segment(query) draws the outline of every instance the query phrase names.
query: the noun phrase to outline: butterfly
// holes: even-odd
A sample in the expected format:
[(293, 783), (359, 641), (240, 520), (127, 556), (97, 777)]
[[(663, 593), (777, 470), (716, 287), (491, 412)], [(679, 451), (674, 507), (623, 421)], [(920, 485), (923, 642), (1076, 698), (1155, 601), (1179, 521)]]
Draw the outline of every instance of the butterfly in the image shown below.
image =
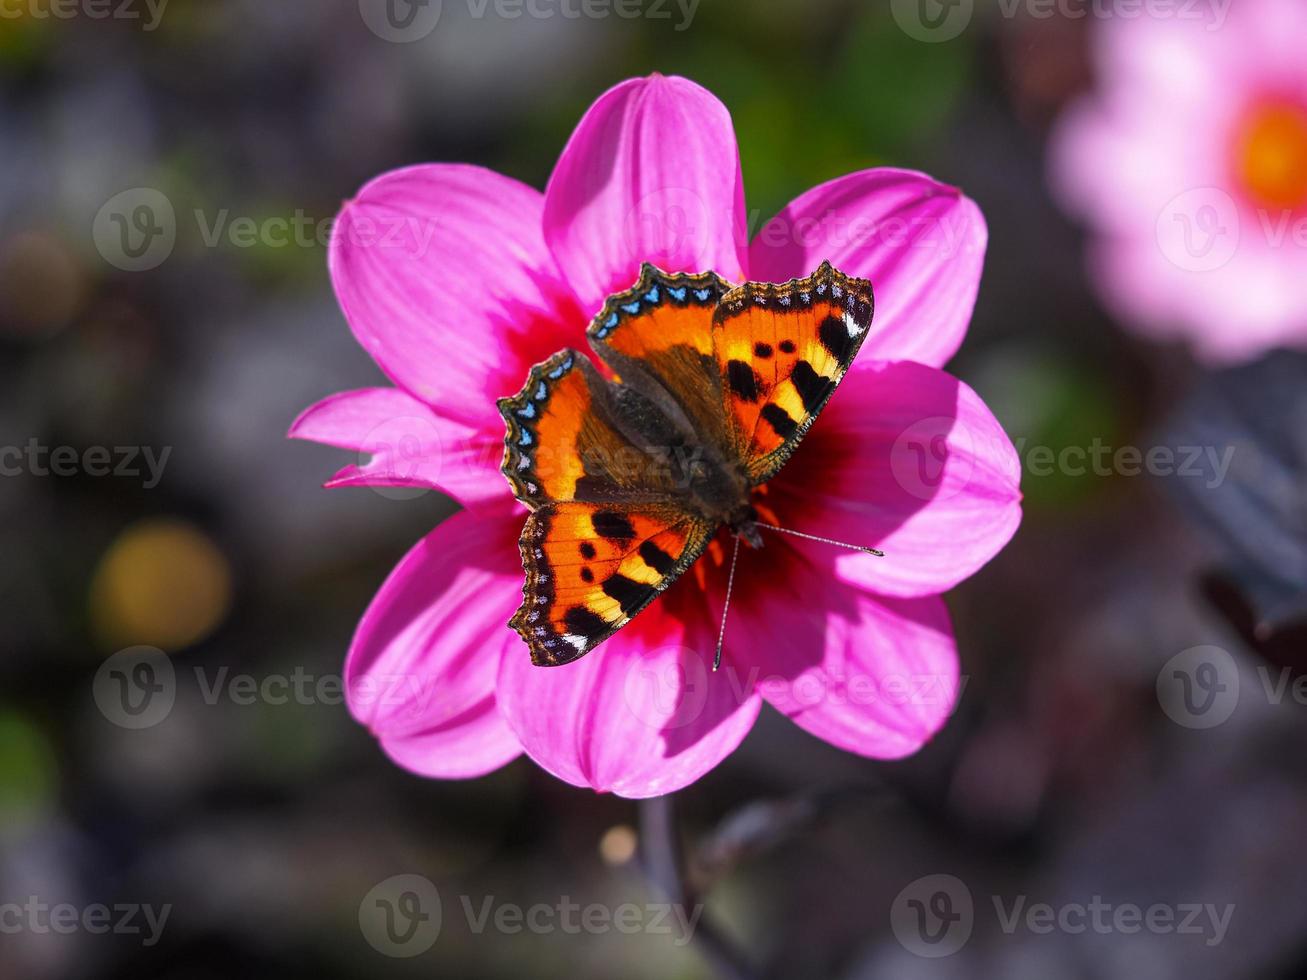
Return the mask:
[(532, 368), (521, 392), (497, 402), (507, 427), (502, 469), (515, 496), (530, 509), (519, 543), (525, 578), (522, 604), (508, 624), (523, 637), (535, 665), (554, 666), (577, 660), (622, 628), (696, 561), (722, 526), (735, 534), (735, 558), (742, 540), (761, 547), (760, 527), (787, 530), (762, 522), (754, 505), (754, 493), (783, 467), (838, 386), (870, 330), (874, 306), (871, 282), (844, 275), (825, 261), (811, 276), (781, 284), (748, 282), (735, 287), (714, 273), (668, 274), (646, 263), (634, 288), (610, 297), (587, 331), (588, 342), (612, 376), (604, 376), (583, 353), (567, 348)]

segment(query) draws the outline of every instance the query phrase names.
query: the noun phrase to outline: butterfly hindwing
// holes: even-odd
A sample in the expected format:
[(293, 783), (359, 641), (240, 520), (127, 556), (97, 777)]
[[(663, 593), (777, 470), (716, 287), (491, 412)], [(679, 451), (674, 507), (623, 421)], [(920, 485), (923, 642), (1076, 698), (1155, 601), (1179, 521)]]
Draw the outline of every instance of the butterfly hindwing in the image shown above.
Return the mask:
[(840, 383), (870, 330), (874, 306), (872, 287), (868, 281), (845, 276), (825, 261), (813, 275), (783, 284), (746, 283), (724, 295), (713, 318), (713, 342), (723, 383), (724, 410), (730, 430), (731, 453), (744, 464), (755, 487), (773, 476), (787, 460)]
[(577, 659), (625, 625), (697, 559), (713, 535), (715, 528), (674, 508), (613, 506), (572, 501), (544, 505), (529, 516), (519, 543), (526, 576), (523, 604), (509, 623), (527, 642), (534, 663), (543, 666), (561, 665)]

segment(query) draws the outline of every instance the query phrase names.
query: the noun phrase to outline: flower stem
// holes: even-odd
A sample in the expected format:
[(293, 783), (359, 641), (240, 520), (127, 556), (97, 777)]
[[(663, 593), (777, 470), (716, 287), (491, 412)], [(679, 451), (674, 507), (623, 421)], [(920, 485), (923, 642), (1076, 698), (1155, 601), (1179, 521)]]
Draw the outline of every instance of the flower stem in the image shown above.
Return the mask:
[[(679, 922), (695, 922), (694, 911), (699, 900), (687, 883), (683, 871), (683, 858), (679, 835), (677, 831), (673, 798), (671, 794), (639, 801), (639, 817), (642, 867), (646, 876), (655, 889), (667, 900), (680, 908)], [(757, 975), (742, 952), (718, 930), (706, 915), (700, 915), (689, 936), (717, 976), (725, 980), (754, 980)]]

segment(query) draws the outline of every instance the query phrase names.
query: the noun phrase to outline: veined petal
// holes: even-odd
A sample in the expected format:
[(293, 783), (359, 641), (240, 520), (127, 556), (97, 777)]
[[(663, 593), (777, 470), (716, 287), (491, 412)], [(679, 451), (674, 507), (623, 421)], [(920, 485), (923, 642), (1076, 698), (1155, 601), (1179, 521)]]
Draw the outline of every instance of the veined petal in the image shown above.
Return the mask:
[(524, 646), (506, 651), (499, 673), (498, 694), (500, 706), (527, 753), (546, 770), (569, 783), (634, 799), (670, 793), (698, 779), (737, 747), (752, 726), (761, 703), (754, 690), (737, 688), (710, 672), (716, 634), (706, 618), (705, 605), (693, 582), (681, 581), (592, 654), (561, 667), (534, 667)]
[(867, 360), (910, 360), (941, 367), (957, 350), (969, 324), (979, 286), (987, 241), (987, 227), (977, 205), (958, 190), (919, 173), (887, 168), (858, 172), (817, 186), (793, 201), (763, 228), (750, 247), (748, 263), (750, 279), (779, 282), (808, 275), (825, 259), (845, 273), (871, 280), (875, 296), (874, 323), (854, 372)]
[(625, 81), (601, 96), (582, 119), (563, 152), (547, 188), (544, 215), (544, 237), (587, 314), (594, 315), (608, 295), (628, 288), (637, 280), (641, 263), (648, 261), (668, 272), (715, 271), (731, 281), (741, 280), (747, 233), (742, 178), (735, 136), (728, 111), (714, 95), (686, 78), (655, 76)]
[(521, 747), (499, 712), (494, 691), (499, 660), (508, 649), (521, 647), (521, 640), (505, 625), (520, 600), (521, 574), (516, 542), (519, 526), (507, 506), (495, 514), (477, 515), (464, 511), (443, 522), (408, 553), (383, 584), (359, 624), (346, 662), (345, 677), (349, 708), (357, 720), (369, 728), (396, 762), (423, 775), (446, 778), (471, 777), (497, 769), (520, 754)]
[(584, 326), (541, 235), (542, 194), (525, 185), (480, 167), (434, 164), (393, 171), (373, 180), (341, 211), (331, 244), (330, 269), (338, 300), (358, 340), (391, 379), (444, 416), (484, 429), (498, 421), (494, 400), (519, 388), (529, 366), (566, 344)]
[(818, 562), (833, 556), (839, 578), (883, 595), (920, 596), (942, 593), (978, 570), (1010, 540), (1020, 521), (1020, 462), (1010, 440), (983, 402), (968, 386), (942, 371), (912, 362), (879, 362), (849, 374), (800, 448), (770, 486), (770, 498), (782, 523), (792, 529), (886, 551), (884, 559), (800, 540), (794, 546)]
[(438, 415), (429, 406), (398, 388), (374, 388), (336, 393), (305, 410), (292, 425), (288, 436), (335, 446), (371, 456), (366, 462), (345, 466), (325, 486), (416, 486), (437, 488), (469, 506), (509, 497), (510, 489), (499, 470), (502, 453), (502, 432), (489, 432)]
[(831, 558), (816, 564), (785, 540), (768, 539), (765, 552), (741, 554), (726, 636), (726, 647), (736, 667), (723, 668), (729, 673), (743, 669), (765, 699), (807, 731), (840, 748), (871, 758), (894, 759), (912, 754), (939, 730), (952, 712), (960, 690), (956, 649), (946, 608), (939, 598), (900, 599), (879, 597), (833, 578)]

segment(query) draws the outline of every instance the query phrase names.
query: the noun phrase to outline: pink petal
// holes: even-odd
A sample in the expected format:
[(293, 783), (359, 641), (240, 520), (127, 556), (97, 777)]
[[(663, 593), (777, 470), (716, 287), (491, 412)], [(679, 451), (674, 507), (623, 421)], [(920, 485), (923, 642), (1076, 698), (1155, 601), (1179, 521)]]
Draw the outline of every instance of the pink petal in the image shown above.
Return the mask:
[(442, 523), (407, 554), (383, 584), (359, 624), (346, 662), (345, 681), (351, 713), (377, 736), (389, 755), (400, 765), (424, 775), (445, 778), (471, 777), (497, 769), (520, 754), (521, 747), (498, 711), (494, 692), (496, 672), (503, 652), (521, 647), (521, 640), (505, 625), (520, 601), (521, 569), (515, 541), (521, 524), (505, 506), (492, 515), (457, 514)]
[(940, 729), (953, 710), (959, 692), (958, 659), (947, 610), (940, 598), (894, 599), (876, 597), (856, 587), (841, 584), (832, 577), (830, 563), (812, 564), (786, 542), (768, 540), (766, 552), (741, 554), (725, 644), (746, 683), (753, 681), (764, 698), (805, 730), (838, 747), (870, 758), (893, 759), (912, 754)]
[(769, 486), (779, 520), (792, 529), (886, 551), (884, 559), (804, 541), (795, 546), (817, 562), (833, 557), (839, 578), (877, 593), (910, 597), (941, 593), (977, 571), (1008, 542), (1020, 522), (1020, 464), (1013, 445), (985, 405), (969, 387), (944, 372), (912, 362), (880, 362), (848, 375), (796, 454)]
[(987, 227), (977, 205), (959, 191), (919, 173), (893, 169), (875, 169), (852, 174), (813, 188), (792, 202), (757, 234), (748, 254), (750, 279), (780, 282), (810, 274), (825, 259), (844, 272), (872, 281), (876, 305), (873, 327), (854, 370), (867, 360), (911, 360), (940, 367), (956, 352), (968, 327), (977, 294), (987, 242)]
[(416, 486), (437, 488), (469, 506), (510, 496), (510, 488), (499, 470), (502, 453), (502, 433), (493, 435), (436, 414), (430, 407), (397, 388), (375, 388), (337, 393), (306, 409), (292, 425), (288, 436), (344, 448), (371, 457), (365, 462), (346, 466), (327, 482), (327, 486)]
[(734, 132), (728, 111), (714, 95), (687, 79), (655, 75), (621, 83), (600, 97), (584, 116), (562, 154), (546, 191), (544, 235), (586, 313), (594, 315), (608, 295), (628, 288), (637, 280), (641, 262), (651, 262), (668, 272), (698, 272), (711, 269), (733, 281), (741, 279), (747, 233), (742, 178)]
[(546, 770), (569, 783), (636, 799), (670, 793), (698, 779), (737, 747), (752, 726), (761, 703), (752, 688), (738, 689), (710, 671), (716, 636), (694, 581), (681, 581), (619, 633), (582, 659), (561, 667), (533, 667), (524, 645), (506, 651), (500, 670), (498, 693), (501, 707), (528, 754)]
[(330, 266), (338, 300), (359, 342), (392, 380), (443, 415), (485, 429), (499, 426), (494, 399), (520, 388), (530, 365), (565, 345), (584, 324), (547, 250), (539, 227), (544, 198), (532, 188), (487, 170), (465, 165), (426, 165), (391, 172), (372, 181), (342, 211), (331, 243)]

